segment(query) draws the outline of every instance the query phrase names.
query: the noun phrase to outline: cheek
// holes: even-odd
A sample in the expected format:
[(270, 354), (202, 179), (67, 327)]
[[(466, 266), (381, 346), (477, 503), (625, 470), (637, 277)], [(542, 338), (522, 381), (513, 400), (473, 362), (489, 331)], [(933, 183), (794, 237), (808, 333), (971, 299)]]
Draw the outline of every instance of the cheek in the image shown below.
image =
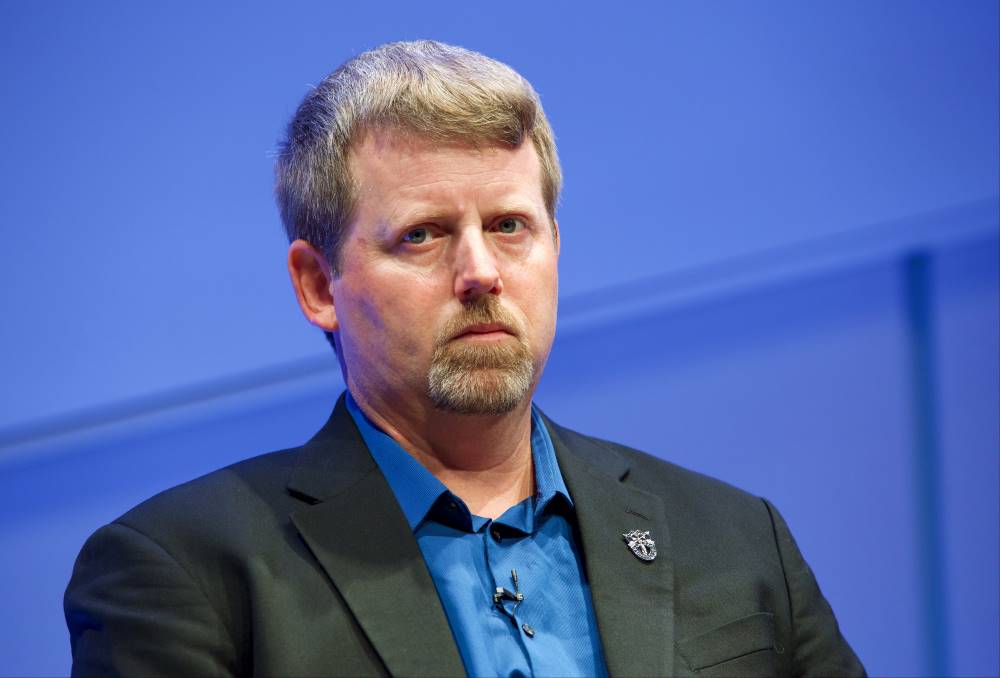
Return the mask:
[(554, 304), (555, 299), (558, 295), (558, 258), (552, 252), (546, 252), (536, 263), (533, 272), (536, 283), (540, 296), (543, 296)]
[(357, 294), (353, 311), (354, 321), (358, 327), (355, 340), (359, 351), (366, 353), (376, 352), (391, 359), (395, 357), (405, 360), (417, 359), (424, 353), (430, 354), (433, 349), (434, 321), (431, 304), (418, 293), (421, 288), (411, 281), (404, 286), (391, 281), (383, 280), (365, 287), (371, 292)]
[(558, 296), (558, 280), (554, 266), (543, 266), (534, 269), (520, 280), (521, 286), (525, 293), (523, 310), (538, 339), (551, 339), (555, 327)]

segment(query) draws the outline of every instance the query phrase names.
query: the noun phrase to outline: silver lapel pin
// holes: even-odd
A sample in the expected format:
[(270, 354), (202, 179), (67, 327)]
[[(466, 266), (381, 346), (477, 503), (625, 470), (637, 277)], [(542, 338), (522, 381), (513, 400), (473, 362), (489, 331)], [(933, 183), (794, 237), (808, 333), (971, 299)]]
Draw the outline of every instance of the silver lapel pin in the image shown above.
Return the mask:
[(655, 559), (657, 554), (656, 546), (648, 531), (633, 530), (622, 535), (628, 547), (637, 558), (644, 561), (651, 561)]

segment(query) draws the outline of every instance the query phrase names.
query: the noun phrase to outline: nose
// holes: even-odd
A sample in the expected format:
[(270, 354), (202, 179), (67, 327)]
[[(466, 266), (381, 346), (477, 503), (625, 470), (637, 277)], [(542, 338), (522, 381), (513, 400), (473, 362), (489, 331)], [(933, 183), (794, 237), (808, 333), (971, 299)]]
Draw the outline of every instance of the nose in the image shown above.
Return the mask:
[(495, 255), (490, 248), (482, 228), (466, 229), (459, 238), (455, 262), (454, 294), (462, 302), (472, 301), (486, 294), (500, 294), (503, 286)]

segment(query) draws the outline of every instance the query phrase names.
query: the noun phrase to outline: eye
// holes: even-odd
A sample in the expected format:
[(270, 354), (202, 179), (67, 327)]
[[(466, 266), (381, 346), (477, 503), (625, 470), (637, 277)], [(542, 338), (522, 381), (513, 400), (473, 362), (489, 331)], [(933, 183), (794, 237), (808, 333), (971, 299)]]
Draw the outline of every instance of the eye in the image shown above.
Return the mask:
[(507, 217), (497, 222), (496, 230), (501, 233), (508, 234), (512, 234), (522, 230), (525, 226), (524, 222), (520, 219), (513, 217)]
[(412, 244), (421, 244), (425, 242), (429, 239), (430, 235), (427, 228), (421, 227), (411, 229), (405, 233), (402, 239), (405, 242)]

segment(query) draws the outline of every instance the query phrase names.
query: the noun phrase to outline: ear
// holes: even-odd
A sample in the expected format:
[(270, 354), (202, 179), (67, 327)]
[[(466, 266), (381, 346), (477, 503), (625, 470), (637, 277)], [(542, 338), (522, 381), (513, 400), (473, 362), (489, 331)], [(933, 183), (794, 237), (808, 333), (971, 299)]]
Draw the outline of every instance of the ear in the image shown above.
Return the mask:
[(288, 253), (287, 266), (300, 308), (310, 323), (328, 332), (336, 332), (339, 328), (331, 290), (332, 270), (325, 256), (304, 240), (299, 239), (291, 243)]
[(556, 256), (558, 257), (560, 251), (561, 241), (559, 230), (558, 221), (554, 217), (552, 221), (553, 229), (553, 233)]

